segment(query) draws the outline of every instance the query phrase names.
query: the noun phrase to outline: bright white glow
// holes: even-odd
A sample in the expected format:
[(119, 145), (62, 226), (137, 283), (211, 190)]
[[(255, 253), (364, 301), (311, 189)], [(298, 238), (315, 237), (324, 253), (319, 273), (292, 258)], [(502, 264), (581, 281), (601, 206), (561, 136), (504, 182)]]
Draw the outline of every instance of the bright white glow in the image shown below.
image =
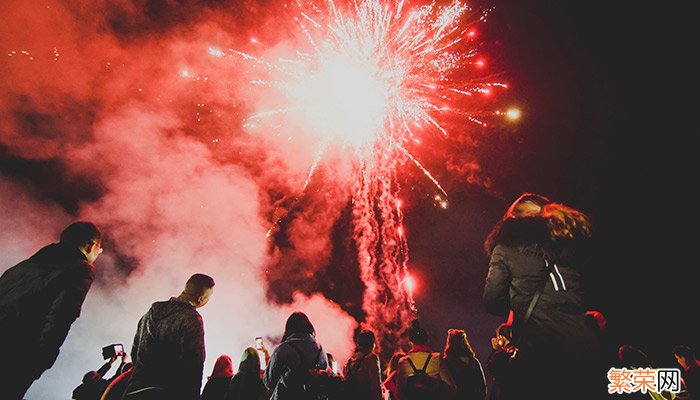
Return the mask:
[(314, 129), (323, 137), (333, 140), (340, 140), (342, 144), (349, 144), (358, 149), (364, 146), (371, 146), (383, 130), (386, 119), (390, 92), (388, 83), (378, 77), (378, 73), (371, 63), (363, 64), (342, 55), (322, 62), (318, 71), (299, 83), (290, 90), (290, 94), (303, 104), (312, 105), (305, 108), (303, 117), (305, 121), (312, 121)]

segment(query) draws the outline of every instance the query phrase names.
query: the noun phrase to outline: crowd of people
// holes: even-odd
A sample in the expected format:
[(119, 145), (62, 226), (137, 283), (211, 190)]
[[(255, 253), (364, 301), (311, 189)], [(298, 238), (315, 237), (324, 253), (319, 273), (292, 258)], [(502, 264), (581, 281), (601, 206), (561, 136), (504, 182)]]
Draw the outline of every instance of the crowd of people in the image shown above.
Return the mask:
[[(197, 309), (206, 305), (214, 291), (215, 279), (203, 273), (192, 274), (179, 295), (154, 303), (139, 320), (130, 353), (132, 362), (127, 362), (127, 353), (112, 355), (99, 370), (88, 371), (73, 392), (73, 400), (229, 400), (233, 399), (264, 400), (412, 400), (473, 399), (486, 400), (539, 399), (602, 399), (619, 389), (620, 394), (660, 400), (700, 399), (697, 382), (700, 365), (690, 347), (682, 344), (671, 349), (680, 367), (678, 381), (667, 387), (649, 387), (637, 392), (633, 386), (623, 388), (620, 376), (635, 370), (640, 374), (654, 367), (642, 350), (627, 344), (618, 349), (616, 369), (609, 365), (604, 340), (605, 318), (600, 312), (586, 308), (583, 278), (592, 228), (586, 214), (537, 194), (525, 193), (510, 206), (484, 242), (489, 264), (483, 295), (484, 307), (491, 313), (505, 317), (491, 340), (492, 352), (484, 363), (476, 356), (465, 329), (448, 329), (441, 349), (416, 318), (407, 330), (408, 348), (397, 348), (387, 362), (378, 357), (375, 332), (361, 323), (354, 335), (355, 349), (342, 368), (336, 368), (331, 354), (317, 341), (315, 327), (303, 311), (294, 312), (287, 318), (281, 341), (270, 354), (264, 345), (244, 349), (236, 369), (229, 354), (219, 355), (203, 387), (205, 351), (203, 320)], [(0, 377), (0, 399), (21, 400), (30, 386), (46, 369), (51, 368), (94, 280), (94, 262), (102, 251), (102, 234), (95, 224), (81, 221), (69, 225), (61, 234), (59, 243), (49, 244), (28, 259), (7, 270), (0, 279), (0, 339), (8, 349), (11, 365)], [(103, 378), (119, 357), (122, 362), (111, 379)], [(37, 361), (29, 364), (15, 361), (30, 358)]]

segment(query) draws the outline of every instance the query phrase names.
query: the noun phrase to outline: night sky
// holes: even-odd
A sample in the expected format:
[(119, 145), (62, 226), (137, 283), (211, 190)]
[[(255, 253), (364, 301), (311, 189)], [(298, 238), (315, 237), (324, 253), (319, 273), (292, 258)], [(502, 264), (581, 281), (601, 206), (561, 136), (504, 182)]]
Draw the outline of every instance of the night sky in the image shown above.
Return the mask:
[[(251, 77), (240, 63), (230, 67), (197, 55), (211, 43), (232, 47), (254, 33), (263, 41), (289, 33), (274, 24), (275, 2), (162, 1), (148, 0), (114, 5), (51, 3), (52, 8), (3, 2), (0, 8), (10, 18), (0, 32), (0, 43), (8, 58), (0, 66), (0, 180), (2, 211), (0, 242), (3, 267), (9, 267), (53, 239), (66, 222), (78, 217), (92, 219), (108, 227), (105, 254), (97, 261), (98, 277), (82, 317), (68, 339), (88, 338), (95, 349), (109, 341), (130, 343), (137, 320), (151, 302), (174, 294), (189, 273), (208, 268), (237, 286), (220, 291), (205, 322), (229, 314), (223, 299), (240, 305), (255, 300), (261, 305), (234, 317), (237, 331), (232, 337), (207, 329), (212, 344), (230, 340), (240, 346), (258, 334), (275, 339), (297, 290), (309, 295), (319, 290), (343, 309), (318, 299), (296, 302), (328, 318), (317, 325), (346, 327), (346, 312), (358, 317), (361, 286), (350, 248), (347, 189), (326, 185), (338, 177), (321, 169), (307, 192), (301, 197), (297, 188), (307, 174), (312, 151), (301, 144), (270, 137), (262, 143), (237, 129), (248, 110), (266, 103), (242, 89), (240, 82)], [(493, 8), (481, 29), (477, 48), (494, 80), (507, 82), (510, 88), (487, 106), (517, 105), (523, 113), (519, 122), (472, 129), (464, 148), (447, 141), (437, 143), (421, 159), (449, 195), (449, 208), (443, 209), (434, 203), (435, 186), (410, 164), (399, 172), (411, 272), (418, 282), (414, 294), (420, 320), (430, 333), (436, 350), (442, 348), (448, 328), (464, 328), (481, 361), (489, 355), (489, 340), (502, 318), (486, 314), (480, 301), (488, 263), (482, 241), (512, 201), (524, 192), (537, 192), (589, 214), (594, 224), (595, 262), (588, 274), (591, 307), (605, 313), (612, 348), (628, 342), (647, 352), (658, 366), (676, 367), (670, 348), (681, 343), (699, 349), (693, 251), (697, 237), (697, 215), (690, 188), (697, 180), (692, 147), (677, 139), (694, 135), (685, 118), (693, 115), (675, 110), (686, 76), (668, 66), (674, 58), (667, 45), (680, 41), (684, 35), (665, 35), (677, 26), (659, 11), (632, 3), (589, 2), (496, 0), (474, 5), (478, 8)], [(281, 204), (288, 210), (275, 247), (261, 239)], [(89, 325), (110, 302), (115, 323), (92, 331)], [(280, 142), (297, 152), (289, 159), (274, 149)], [(267, 288), (245, 284), (257, 281), (261, 265)], [(460, 166), (468, 162), (479, 166), (471, 176)], [(197, 80), (174, 72), (186, 65)], [(81, 350), (71, 344), (61, 353), (77, 355)], [(60, 380), (42, 377), (47, 389)], [(205, 375), (218, 354), (210, 353)], [(230, 352), (236, 361), (238, 347)]]

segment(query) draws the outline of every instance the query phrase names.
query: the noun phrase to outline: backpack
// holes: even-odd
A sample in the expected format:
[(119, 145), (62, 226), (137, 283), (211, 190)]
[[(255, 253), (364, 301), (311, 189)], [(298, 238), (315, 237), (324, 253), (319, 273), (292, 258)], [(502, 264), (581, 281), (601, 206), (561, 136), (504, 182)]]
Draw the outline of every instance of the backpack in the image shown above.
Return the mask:
[[(287, 343), (297, 352), (301, 360), (301, 364), (296, 368), (290, 371), (285, 382), (287, 385), (279, 394), (279, 399), (290, 400), (333, 400), (337, 391), (340, 378), (329, 376), (326, 370), (319, 369), (315, 368), (315, 362), (312, 364), (307, 361), (302, 352), (297, 346), (290, 342)], [(320, 347), (316, 359), (316, 361), (320, 356), (322, 350)]]
[(402, 398), (409, 400), (434, 400), (442, 398), (443, 394), (443, 384), (440, 378), (429, 376), (426, 372), (427, 367), (433, 354), (429, 353), (422, 369), (417, 369), (409, 356), (407, 360), (414, 372), (414, 374), (408, 377), (407, 376)]

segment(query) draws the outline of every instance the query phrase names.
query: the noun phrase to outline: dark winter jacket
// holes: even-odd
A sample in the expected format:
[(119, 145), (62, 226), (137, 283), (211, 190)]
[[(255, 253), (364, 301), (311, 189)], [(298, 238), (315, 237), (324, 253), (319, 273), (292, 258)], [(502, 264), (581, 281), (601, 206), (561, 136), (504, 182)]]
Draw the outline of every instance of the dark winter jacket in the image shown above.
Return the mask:
[(379, 359), (375, 353), (364, 350), (357, 350), (347, 362), (344, 368), (344, 374), (346, 381), (346, 390), (350, 391), (354, 394), (354, 398), (369, 400), (381, 400), (383, 396), (381, 382), (381, 375)]
[(205, 355), (203, 322), (201, 317), (192, 304), (173, 298), (167, 301), (153, 303), (148, 312), (140, 319), (131, 352), (134, 364), (132, 376), (125, 392), (125, 399), (144, 390), (164, 391), (166, 398), (187, 400), (200, 398), (200, 393)]
[(88, 262), (86, 256), (76, 248), (55, 243), (44, 247), (28, 259), (8, 269), (0, 278), (0, 343), (12, 345), (5, 347), (3, 357), (12, 363), (21, 359), (31, 360), (38, 373), (50, 368), (54, 363), (73, 322), (79, 317), (83, 303), (95, 277), (95, 267)]
[(202, 391), (201, 400), (224, 400), (224, 397), (227, 390), (231, 381), (232, 376), (219, 376), (215, 377), (212, 377), (208, 379)]
[(239, 371), (231, 380), (224, 397), (225, 400), (265, 400), (269, 398), (271, 393), (265, 386), (260, 376), (259, 372), (255, 371), (252, 373), (249, 371), (241, 372)]
[(451, 377), (456, 387), (453, 399), (458, 400), (484, 400), (486, 396), (486, 384), (484, 372), (480, 363), (476, 358), (471, 359), (466, 357), (446, 357), (441, 360), (447, 365)]
[[(284, 393), (288, 383), (289, 377), (294, 374), (289, 373), (299, 368), (313, 369), (312, 368), (325, 370), (328, 366), (327, 356), (320, 344), (318, 344), (312, 335), (307, 334), (302, 337), (301, 336), (293, 335), (283, 342), (273, 351), (263, 377), (263, 381), (266, 387), (272, 391), (271, 400), (286, 400)], [(302, 359), (299, 353), (293, 346), (298, 348), (306, 361), (307, 365), (302, 365)]]
[[(598, 342), (586, 320), (581, 272), (584, 266), (583, 244), (570, 240), (554, 241), (550, 239), (546, 221), (542, 218), (507, 219), (500, 228), (499, 234), (494, 238), (483, 295), (483, 302), (488, 311), (497, 315), (506, 315), (511, 308), (514, 312), (514, 337), (518, 337), (522, 331), (522, 322), (533, 296), (542, 282), (546, 280), (546, 285), (527, 324), (526, 332), (522, 338), (521, 347), (535, 347), (552, 351), (558, 348), (588, 352)], [(551, 273), (547, 273), (545, 258), (550, 265)]]

